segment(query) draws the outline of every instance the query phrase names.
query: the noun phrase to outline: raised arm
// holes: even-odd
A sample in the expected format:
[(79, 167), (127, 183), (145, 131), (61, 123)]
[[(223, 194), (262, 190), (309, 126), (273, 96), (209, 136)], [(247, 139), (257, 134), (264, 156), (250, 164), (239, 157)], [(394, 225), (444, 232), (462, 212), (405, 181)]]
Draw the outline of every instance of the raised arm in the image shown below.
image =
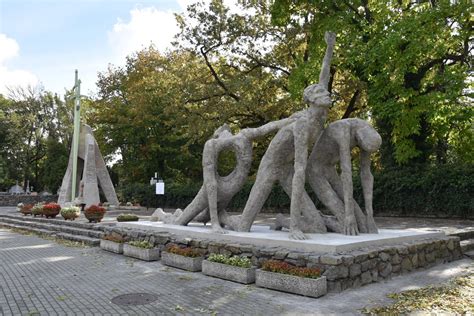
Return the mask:
[(336, 34), (332, 32), (326, 32), (325, 35), (325, 39), (327, 46), (324, 58), (322, 64), (322, 66), (319, 78), (319, 84), (323, 85), (326, 90), (328, 89), (329, 80), (330, 76), (330, 67), (336, 38)]

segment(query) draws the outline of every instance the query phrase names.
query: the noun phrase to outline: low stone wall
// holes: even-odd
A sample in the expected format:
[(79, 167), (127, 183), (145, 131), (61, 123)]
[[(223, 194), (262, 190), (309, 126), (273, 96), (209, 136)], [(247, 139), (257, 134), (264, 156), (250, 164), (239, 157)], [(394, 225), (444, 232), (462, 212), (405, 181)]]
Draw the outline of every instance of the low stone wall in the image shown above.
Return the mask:
[(59, 199), (57, 195), (42, 196), (24, 195), (0, 195), (0, 206), (15, 206), (19, 203), (28, 204), (35, 204), (39, 202), (55, 202)]
[(264, 248), (246, 244), (227, 244), (180, 237), (169, 233), (154, 233), (147, 231), (124, 228), (111, 227), (104, 229), (106, 233), (116, 233), (122, 235), (127, 240), (144, 240), (152, 243), (162, 251), (168, 243), (174, 243), (199, 248), (206, 254), (215, 253), (230, 255), (238, 255), (251, 258), (253, 265), (260, 267), (264, 261), (271, 259), (280, 260), (302, 267), (316, 267), (322, 270), (322, 274), (328, 278), (328, 292), (339, 292), (351, 288), (356, 288), (373, 282), (377, 282), (418, 269), (424, 269), (441, 263), (448, 262), (462, 258), (459, 237), (443, 237), (406, 242), (396, 246), (388, 246), (368, 248), (363, 248), (353, 251), (334, 255), (289, 251), (283, 248)]

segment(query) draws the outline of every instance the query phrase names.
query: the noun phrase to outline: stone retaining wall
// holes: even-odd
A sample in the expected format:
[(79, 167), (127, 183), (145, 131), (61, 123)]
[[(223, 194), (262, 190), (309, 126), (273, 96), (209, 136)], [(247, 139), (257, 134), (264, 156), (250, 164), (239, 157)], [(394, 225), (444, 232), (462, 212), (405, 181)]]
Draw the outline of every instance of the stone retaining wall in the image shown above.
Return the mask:
[(18, 203), (31, 204), (35, 204), (41, 202), (57, 202), (59, 196), (55, 195), (44, 196), (22, 195), (0, 195), (0, 207), (3, 206), (17, 206)]
[(283, 248), (266, 248), (245, 244), (227, 244), (180, 237), (169, 233), (153, 233), (141, 230), (113, 227), (115, 228), (105, 228), (105, 233), (116, 233), (122, 235), (127, 240), (145, 240), (152, 243), (162, 251), (169, 242), (199, 248), (204, 253), (218, 253), (228, 255), (238, 255), (251, 258), (254, 265), (260, 267), (264, 261), (271, 259), (282, 260), (295, 265), (305, 267), (318, 267), (327, 278), (328, 292), (339, 292), (351, 288), (356, 288), (363, 285), (388, 279), (394, 276), (418, 269), (424, 269), (442, 263), (460, 259), (462, 255), (459, 237), (444, 237), (406, 242), (396, 246), (388, 246), (358, 249), (358, 250), (334, 255), (289, 251)]

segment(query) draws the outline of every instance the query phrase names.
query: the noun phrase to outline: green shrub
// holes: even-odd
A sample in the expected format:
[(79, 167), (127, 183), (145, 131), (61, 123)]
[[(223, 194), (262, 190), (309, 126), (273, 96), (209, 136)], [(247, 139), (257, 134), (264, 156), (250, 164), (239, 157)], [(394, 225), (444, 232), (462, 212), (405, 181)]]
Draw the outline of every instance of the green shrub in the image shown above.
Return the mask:
[(252, 266), (251, 261), (249, 258), (245, 257), (234, 256), (230, 257), (225, 255), (219, 254), (210, 254), (207, 260), (213, 262), (225, 264), (244, 268), (249, 268)]
[(133, 245), (132, 246), (145, 249), (149, 249), (153, 248), (153, 244), (147, 241), (131, 241), (127, 244)]
[(132, 214), (121, 214), (116, 218), (118, 222), (136, 221), (140, 220), (138, 219), (140, 218), (136, 215)]
[[(426, 216), (474, 218), (474, 164), (462, 165), (447, 164), (428, 167), (413, 166), (374, 172), (374, 186), (373, 207), (375, 215), (412, 216)], [(155, 195), (154, 187), (147, 184), (133, 184), (119, 187), (118, 192), (122, 201), (134, 201), (148, 207), (156, 207), (185, 208), (193, 199), (201, 187), (201, 183), (167, 183), (165, 195), (161, 196)], [(280, 186), (275, 184), (264, 206), (267, 211), (271, 209), (283, 213), (289, 213), (290, 199)], [(244, 207), (253, 184), (250, 180), (234, 197), (228, 207), (232, 210), (238, 210)], [(353, 173), (354, 196), (363, 208), (363, 199), (359, 173), (355, 169)], [(324, 209), (308, 185), (306, 190), (319, 209)]]

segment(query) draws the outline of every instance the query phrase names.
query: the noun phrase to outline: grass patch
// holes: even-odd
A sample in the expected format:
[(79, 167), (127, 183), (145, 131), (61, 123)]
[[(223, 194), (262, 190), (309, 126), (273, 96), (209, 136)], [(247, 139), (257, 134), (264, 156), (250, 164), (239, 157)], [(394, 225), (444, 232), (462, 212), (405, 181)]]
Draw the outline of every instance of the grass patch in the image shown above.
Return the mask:
[(386, 306), (367, 309), (363, 309), (361, 313), (372, 315), (397, 315), (415, 312), (442, 313), (462, 315), (474, 312), (474, 273), (471, 274), (455, 278), (439, 286), (431, 286), (415, 290), (410, 290), (398, 293), (393, 293), (386, 296), (395, 300), (393, 304)]

